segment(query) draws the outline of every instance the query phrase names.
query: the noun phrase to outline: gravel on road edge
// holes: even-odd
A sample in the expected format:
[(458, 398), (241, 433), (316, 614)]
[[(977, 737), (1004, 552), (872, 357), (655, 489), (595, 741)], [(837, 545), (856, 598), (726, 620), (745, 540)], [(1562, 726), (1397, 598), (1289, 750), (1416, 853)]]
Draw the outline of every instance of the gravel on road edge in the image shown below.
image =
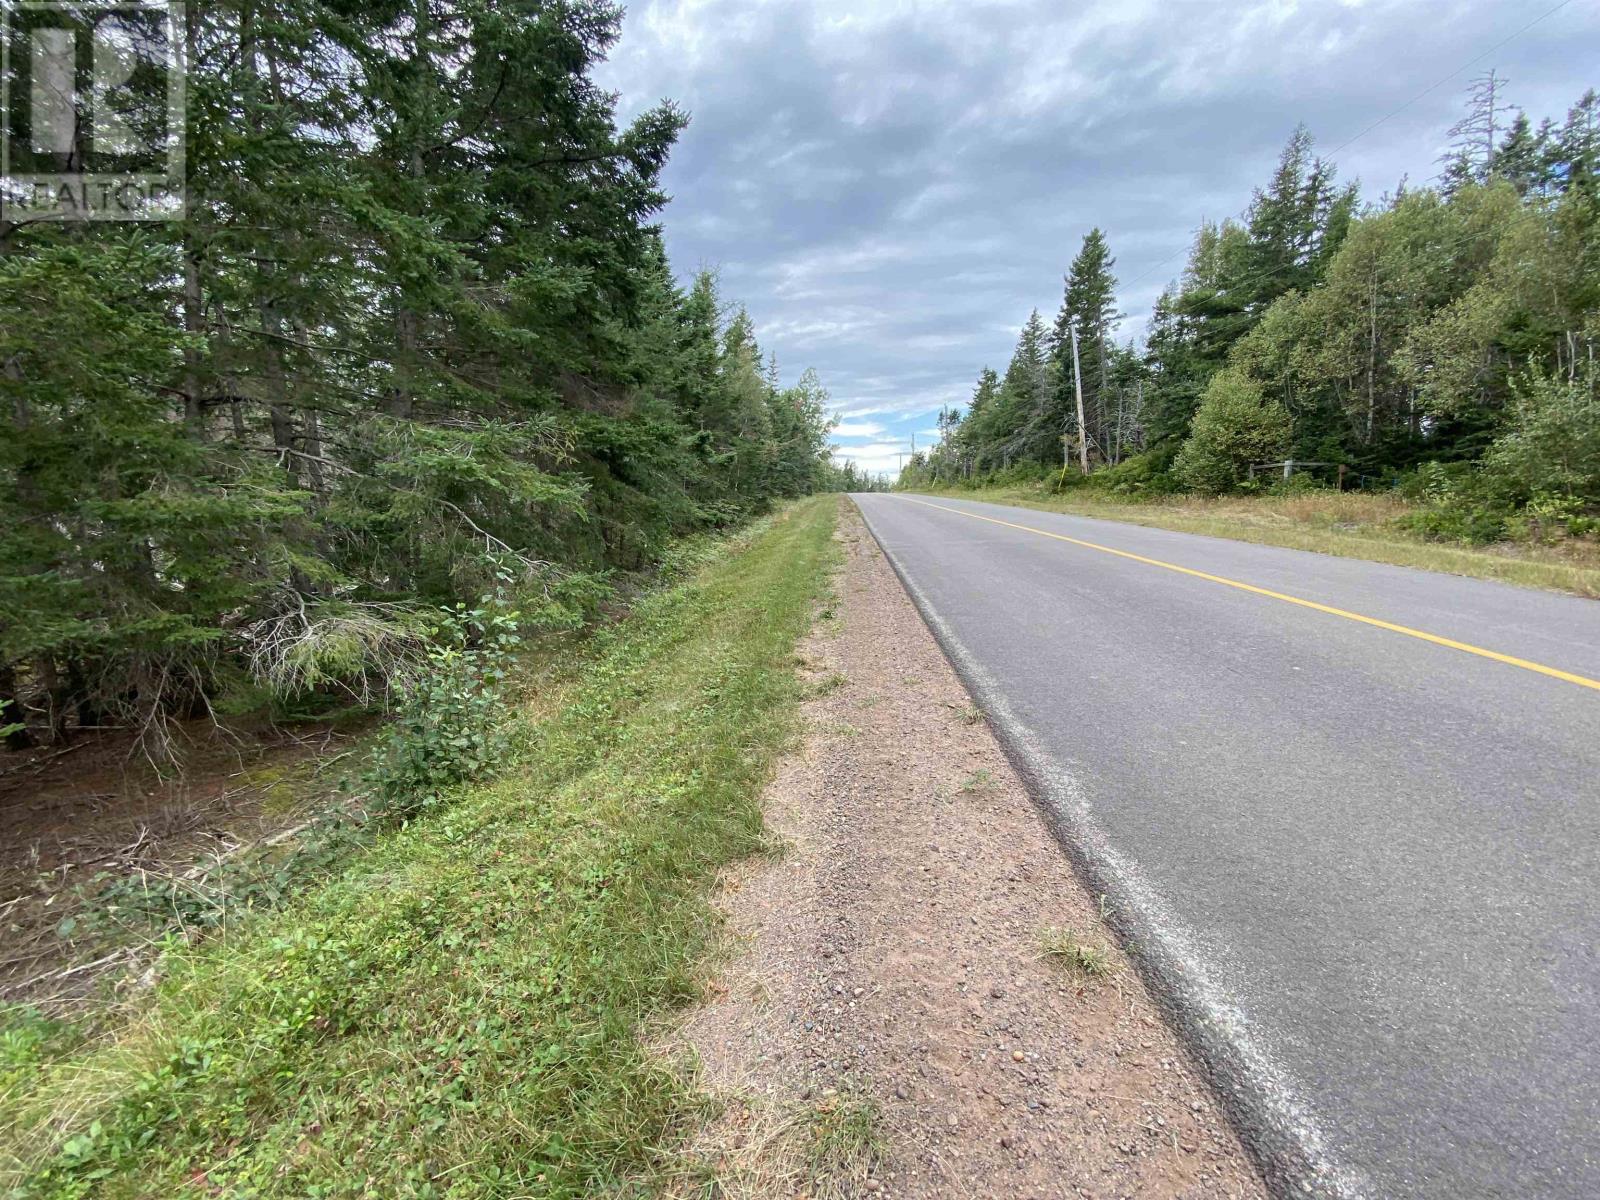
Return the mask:
[[(1216, 1099), (1123, 955), (988, 727), (850, 502), (841, 499), (840, 539), (845, 553), (832, 601), (798, 651), (806, 687), (804, 744), (782, 764), (765, 797), (766, 820), (779, 850), (728, 875), (719, 898), (733, 941), (701, 1005), (663, 1043), (719, 1103), (688, 1152), (731, 1196), (850, 1195), (921, 1197), (1264, 1197), (1267, 1193)], [(1047, 930), (1103, 953), (1106, 974), (1096, 975), (1044, 954)]]

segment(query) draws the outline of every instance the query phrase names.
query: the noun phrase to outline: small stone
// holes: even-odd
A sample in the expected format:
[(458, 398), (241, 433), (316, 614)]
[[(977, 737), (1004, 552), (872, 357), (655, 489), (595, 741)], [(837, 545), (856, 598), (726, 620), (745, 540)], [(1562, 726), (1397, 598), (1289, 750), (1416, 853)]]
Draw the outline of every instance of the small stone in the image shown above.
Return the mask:
[(1014, 1050), (1012, 1053), (1012, 1059), (1016, 1062), (1023, 1062), (1025, 1058), (1024, 1052), (1020, 1050)]
[(991, 997), (998, 999), (1004, 998), (1005, 990), (1001, 985), (997, 983), (992, 986), (990, 990)]
[(881, 1183), (875, 1179), (870, 1178), (865, 1181), (865, 1187), (868, 1192), (876, 1193), (881, 1190)]
[(956, 1128), (958, 1124), (958, 1118), (954, 1113), (948, 1115), (947, 1120), (948, 1126), (952, 1129)]
[(897, 1085), (895, 1089), (895, 1093), (896, 1098), (903, 1101), (909, 1098), (906, 1088), (902, 1085)]
[(1012, 1145), (1012, 1140), (1009, 1136), (1003, 1135), (998, 1140), (1001, 1148), (1006, 1149), (1010, 1149)]

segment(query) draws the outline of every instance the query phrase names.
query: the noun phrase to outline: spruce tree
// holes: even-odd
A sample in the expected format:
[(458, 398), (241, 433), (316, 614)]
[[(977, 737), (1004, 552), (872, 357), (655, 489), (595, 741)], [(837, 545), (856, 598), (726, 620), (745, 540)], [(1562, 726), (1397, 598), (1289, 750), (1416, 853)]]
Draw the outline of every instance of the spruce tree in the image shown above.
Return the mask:
[[(1087, 434), (1093, 452), (1106, 461), (1111, 461), (1110, 446), (1109, 378), (1115, 347), (1112, 334), (1123, 316), (1116, 308), (1114, 261), (1104, 234), (1097, 226), (1086, 235), (1066, 277), (1063, 301), (1051, 333), (1050, 348), (1053, 362), (1054, 394), (1052, 417), (1061, 432), (1075, 438)], [(1077, 328), (1079, 364), (1082, 380), (1087, 431), (1078, 431), (1071, 337), (1073, 325)]]

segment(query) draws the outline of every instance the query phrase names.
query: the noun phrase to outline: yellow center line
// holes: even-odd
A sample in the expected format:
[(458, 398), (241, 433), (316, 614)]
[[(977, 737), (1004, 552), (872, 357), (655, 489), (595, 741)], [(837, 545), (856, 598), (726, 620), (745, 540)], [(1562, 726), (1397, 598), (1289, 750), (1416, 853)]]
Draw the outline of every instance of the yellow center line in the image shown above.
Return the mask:
[(1144, 564), (1168, 570), (1400, 634), (1600, 691), (1600, 681), (1580, 675), (1401, 625), (1235, 580), (1031, 526), (1023, 525), (905, 496), (906, 500), (932, 508), (1039, 535)]

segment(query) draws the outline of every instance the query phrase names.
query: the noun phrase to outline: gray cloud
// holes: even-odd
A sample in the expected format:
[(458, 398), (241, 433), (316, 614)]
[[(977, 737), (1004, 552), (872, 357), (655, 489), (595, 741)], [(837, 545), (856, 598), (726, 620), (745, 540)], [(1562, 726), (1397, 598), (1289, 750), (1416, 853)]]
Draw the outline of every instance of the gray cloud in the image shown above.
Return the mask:
[[(1241, 211), (1296, 123), (1304, 121), (1329, 152), (1530, 22), (1544, 7), (1409, 0), (1040, 2), (1032, 0), (958, 0), (954, 3), (718, 0), (639, 0), (631, 7), (604, 82), (619, 92), (624, 114), (671, 96), (694, 117), (665, 175), (674, 198), (664, 222), (677, 268), (718, 267), (727, 295), (745, 303), (788, 376), (814, 365), (843, 412), (876, 428), (837, 439), (873, 467), (893, 466), (894, 452), (943, 403), (963, 404), (982, 365), (1003, 369), (1018, 328), (1033, 306), (1053, 314), (1067, 265), (1090, 226), (1104, 227), (1117, 256), (1127, 334), (1137, 334), (1158, 292), (1178, 271), (1196, 225)], [(1360, 177), (1369, 198), (1431, 175), (1467, 76), (1492, 64), (1511, 77), (1511, 97), (1533, 116), (1560, 115), (1585, 87), (1600, 24), (1596, 7), (1571, 3), (1336, 154), (1342, 177)]]

